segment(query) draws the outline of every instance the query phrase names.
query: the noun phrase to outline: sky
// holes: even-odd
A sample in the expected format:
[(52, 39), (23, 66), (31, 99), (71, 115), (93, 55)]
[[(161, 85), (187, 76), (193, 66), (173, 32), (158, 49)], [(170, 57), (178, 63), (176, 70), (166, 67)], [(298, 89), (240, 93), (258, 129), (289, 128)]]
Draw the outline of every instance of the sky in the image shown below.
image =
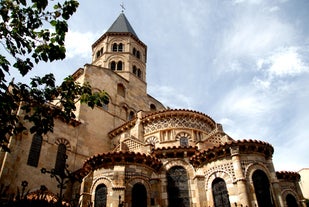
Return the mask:
[(125, 8), (124, 13), (141, 41), (148, 45), (147, 58), (147, 83), (148, 93), (160, 101), (166, 106), (177, 109), (189, 109), (201, 112), (210, 116), (218, 123), (222, 124), (225, 132), (234, 139), (256, 139), (270, 143), (275, 149), (273, 157), (275, 171), (298, 171), (309, 166), (309, 11), (309, 0), (153, 0), (142, 1), (136, 0), (90, 0), (84, 1), (80, 0), (80, 5), (76, 13), (69, 22), (69, 30), (66, 41), (67, 56), (65, 60), (50, 64), (41, 64), (29, 74), (36, 75), (53, 72), (59, 81), (87, 63), (91, 63), (91, 46), (111, 25), (122, 11), (120, 4), (123, 2)]

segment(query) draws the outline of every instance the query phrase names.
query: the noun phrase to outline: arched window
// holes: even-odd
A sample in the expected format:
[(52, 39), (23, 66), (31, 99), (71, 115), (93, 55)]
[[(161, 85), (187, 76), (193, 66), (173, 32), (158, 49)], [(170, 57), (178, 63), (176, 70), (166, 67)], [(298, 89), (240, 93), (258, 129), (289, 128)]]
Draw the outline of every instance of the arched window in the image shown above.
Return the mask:
[(293, 195), (289, 194), (286, 196), (286, 201), (287, 207), (298, 207), (297, 201), (295, 197)]
[(156, 106), (154, 104), (150, 104), (150, 110), (152, 111), (156, 111)]
[(125, 88), (122, 84), (118, 84), (117, 87), (117, 94), (123, 97), (125, 97)]
[(135, 65), (133, 67), (133, 74), (137, 75), (137, 69)]
[(118, 52), (122, 52), (123, 50), (123, 44), (121, 42), (118, 46)]
[(137, 74), (138, 77), (141, 78), (141, 75), (142, 73), (140, 69), (138, 69)]
[(112, 61), (111, 64), (111, 70), (115, 70), (116, 69), (116, 65), (115, 61)]
[(112, 51), (115, 52), (117, 52), (117, 43), (114, 43), (112, 47)]
[(55, 173), (59, 175), (63, 175), (64, 173), (66, 162), (67, 157), (66, 152), (66, 145), (62, 143), (61, 142), (58, 146), (56, 161), (55, 166)]
[(123, 65), (122, 61), (118, 61), (117, 66), (117, 70), (122, 70)]
[(31, 145), (28, 157), (27, 164), (28, 165), (35, 167), (39, 166), (38, 165), (40, 154), (42, 143), (42, 136), (37, 134), (34, 134)]
[(188, 138), (186, 137), (181, 137), (179, 138), (180, 146), (185, 147), (183, 146), (188, 146), (189, 145), (188, 140)]
[(140, 58), (140, 52), (138, 50), (136, 53), (136, 56), (139, 60)]
[(271, 194), (270, 189), (270, 184), (266, 174), (261, 170), (257, 170), (253, 173), (252, 177), (254, 188), (258, 204), (258, 206), (269, 207), (274, 207)]
[(216, 207), (230, 207), (230, 204), (228, 192), (226, 186), (226, 184), (224, 180), (220, 178), (215, 178), (212, 184), (212, 190), (214, 205)]
[(147, 193), (146, 189), (144, 185), (140, 183), (138, 183), (134, 185), (132, 189), (132, 207), (147, 207)]
[(103, 53), (103, 46), (101, 49), (97, 51), (96, 56), (96, 58), (100, 57)]
[(128, 120), (132, 120), (134, 118), (135, 114), (133, 111), (130, 111), (129, 115)]
[(95, 201), (94, 206), (97, 207), (106, 207), (107, 195), (107, 188), (104, 184), (100, 184), (96, 189), (95, 194)]
[(183, 207), (190, 207), (190, 203), (188, 185), (188, 179), (186, 170), (183, 167), (179, 166), (175, 166), (168, 170), (167, 175), (166, 173), (167, 179), (167, 185), (168, 203), (168, 207), (180, 206)]
[(133, 48), (133, 55), (136, 56), (136, 48)]

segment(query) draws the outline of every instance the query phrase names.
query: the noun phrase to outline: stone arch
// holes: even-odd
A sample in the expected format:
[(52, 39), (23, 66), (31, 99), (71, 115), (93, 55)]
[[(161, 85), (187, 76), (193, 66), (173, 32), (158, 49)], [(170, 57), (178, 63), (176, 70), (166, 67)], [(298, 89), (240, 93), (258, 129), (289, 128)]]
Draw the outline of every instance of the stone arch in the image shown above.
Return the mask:
[(205, 184), (206, 190), (211, 190), (213, 181), (217, 178), (219, 178), (223, 179), (226, 183), (227, 185), (232, 184), (233, 184), (233, 177), (229, 172), (222, 170), (219, 170), (215, 171), (208, 175), (205, 180)]
[(180, 131), (182, 132), (177, 133), (175, 137), (175, 140), (178, 140), (180, 143), (179, 142), (180, 146), (189, 146), (189, 141), (191, 141), (192, 140), (191, 135), (191, 134), (185, 131)]
[(65, 145), (67, 150), (71, 150), (71, 146), (69, 141), (67, 139), (63, 138), (57, 138), (55, 142), (56, 145), (64, 144)]
[[(168, 187), (167, 182), (167, 177), (166, 175), (169, 170), (175, 167), (181, 167), (185, 169), (186, 171), (187, 176), (188, 188), (189, 197), (192, 198), (192, 190), (195, 190), (191, 188), (193, 186), (189, 183), (192, 183), (192, 180), (195, 176), (195, 171), (192, 165), (184, 160), (182, 159), (172, 159), (165, 163), (161, 168), (161, 175), (163, 179), (162, 184), (162, 188), (167, 190)], [(168, 202), (168, 198), (165, 198), (163, 202), (165, 202), (167, 207)], [(192, 203), (192, 200), (189, 202)]]
[(159, 141), (158, 137), (154, 136), (152, 136), (147, 138), (146, 137), (145, 142), (146, 144), (150, 144), (154, 146), (158, 143), (159, 143)]
[(147, 206), (150, 206), (150, 201), (151, 193), (150, 195), (151, 190), (151, 186), (147, 179), (146, 179), (142, 177), (135, 177), (128, 180), (126, 187), (125, 200), (125, 201), (130, 204), (129, 206), (133, 205), (132, 204), (132, 191), (135, 185), (136, 184), (140, 184), (144, 186), (146, 190), (147, 198)]
[(171, 168), (175, 166), (180, 166), (185, 168), (189, 176), (189, 178), (193, 178), (195, 174), (195, 171), (192, 165), (184, 160), (182, 159), (173, 159), (169, 161), (162, 166), (162, 169), (164, 169), (164, 171), (168, 171)]
[(213, 182), (217, 179), (221, 179), (225, 182), (227, 190), (229, 189), (228, 185), (233, 185), (233, 176), (229, 173), (225, 171), (221, 170), (218, 170), (213, 172), (207, 177), (206, 177), (205, 181), (206, 195), (209, 205), (214, 205), (214, 201), (212, 187)]
[(257, 170), (261, 170), (264, 171), (264, 172), (267, 176), (270, 182), (272, 181), (271, 176), (270, 178), (270, 173), (267, 167), (262, 163), (253, 162), (255, 163), (251, 163), (245, 168), (245, 172), (244, 173), (247, 180), (248, 181), (252, 182), (252, 177), (253, 173)]
[(255, 163), (251, 163), (246, 167), (245, 171), (245, 175), (248, 185), (250, 194), (249, 195), (249, 199), (257, 205), (258, 205), (258, 200), (255, 191), (254, 183), (253, 178), (253, 174), (257, 171), (262, 171), (266, 176), (268, 180), (269, 184), (269, 189), (272, 199), (274, 194), (271, 183), (272, 183), (271, 174), (267, 167), (262, 163), (253, 162)]
[(299, 206), (300, 206), (298, 201), (300, 200), (298, 195), (291, 189), (286, 189), (281, 192), (283, 200), (285, 204), (285, 206), (288, 206), (287, 201), (287, 196), (290, 195), (291, 195), (295, 198), (298, 205)]
[(107, 188), (107, 202), (105, 203), (109, 203), (109, 199), (110, 199), (108, 195), (109, 192), (112, 192), (112, 188), (113, 186), (112, 181), (108, 178), (104, 177), (100, 177), (96, 179), (95, 179), (90, 189), (91, 198), (91, 202), (94, 203), (95, 199), (95, 195), (96, 189), (99, 185), (104, 184)]

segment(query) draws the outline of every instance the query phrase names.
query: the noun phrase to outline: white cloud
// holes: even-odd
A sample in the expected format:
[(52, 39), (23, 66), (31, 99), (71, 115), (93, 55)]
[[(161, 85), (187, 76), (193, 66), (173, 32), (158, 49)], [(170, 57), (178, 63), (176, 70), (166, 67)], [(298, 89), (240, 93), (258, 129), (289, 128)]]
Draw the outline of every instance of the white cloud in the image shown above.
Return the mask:
[(85, 32), (73, 31), (69, 30), (66, 36), (66, 40), (65, 43), (67, 51), (66, 54), (67, 54), (67, 58), (76, 58), (80, 57), (81, 58), (85, 58), (89, 59), (91, 56), (91, 46), (94, 42), (99, 36), (98, 34), (93, 33), (89, 32)]
[(264, 64), (269, 65), (268, 71), (270, 75), (279, 76), (296, 75), (304, 72), (308, 72), (309, 67), (305, 65), (301, 59), (301, 58), (298, 53), (298, 51), (296, 47), (290, 47), (286, 48), (281, 48), (272, 55), (264, 60), (260, 60), (260, 69)]

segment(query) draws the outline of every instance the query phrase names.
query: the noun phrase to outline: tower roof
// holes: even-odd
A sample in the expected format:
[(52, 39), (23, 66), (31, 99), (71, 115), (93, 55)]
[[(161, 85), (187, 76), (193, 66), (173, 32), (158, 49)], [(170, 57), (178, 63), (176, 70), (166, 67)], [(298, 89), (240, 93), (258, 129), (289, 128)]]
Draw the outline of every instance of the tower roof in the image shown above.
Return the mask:
[(125, 13), (121, 13), (115, 21), (107, 31), (107, 33), (130, 33), (134, 35), (136, 37), (138, 37), (135, 32), (131, 25), (130, 24), (128, 20), (124, 14)]

